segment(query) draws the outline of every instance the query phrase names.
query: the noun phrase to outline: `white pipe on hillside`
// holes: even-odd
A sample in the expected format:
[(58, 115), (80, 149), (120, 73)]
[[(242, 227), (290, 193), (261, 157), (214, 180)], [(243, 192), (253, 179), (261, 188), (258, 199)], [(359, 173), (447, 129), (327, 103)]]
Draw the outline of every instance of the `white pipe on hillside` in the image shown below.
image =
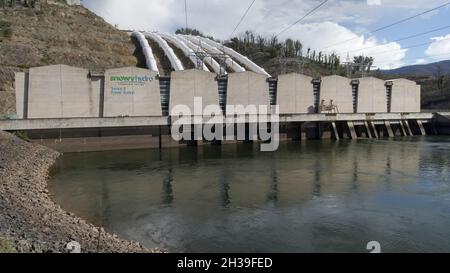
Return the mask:
[(184, 70), (184, 67), (182, 63), (176, 55), (173, 50), (163, 38), (156, 33), (152, 32), (145, 32), (145, 36), (151, 39), (157, 43), (161, 47), (165, 54), (168, 58), (171, 64), (172, 68), (176, 71)]
[(153, 54), (153, 52), (148, 42), (142, 33), (135, 31), (130, 35), (133, 37), (137, 39), (141, 47), (146, 60), (146, 64), (148, 68), (149, 69), (155, 71), (159, 74), (159, 72), (155, 58)]
[(182, 51), (185, 56), (189, 58), (196, 68), (199, 69), (210, 72), (209, 71), (209, 70), (203, 62), (201, 66), (202, 67), (196, 67), (198, 66), (197, 62), (197, 58), (194, 51), (191, 49), (183, 42), (175, 36), (168, 34), (164, 33), (160, 33), (161, 37), (162, 37), (170, 42), (176, 46)]
[[(198, 39), (193, 36), (185, 35), (181, 35), (196, 45), (201, 47), (203, 49), (209, 53), (214, 54), (224, 54), (224, 53), (215, 47), (204, 42), (203, 43)], [(227, 66), (228, 67), (235, 72), (242, 72), (246, 71), (245, 69), (227, 55), (225, 53), (225, 62)]]
[(222, 45), (218, 43), (207, 38), (201, 37), (196, 36), (196, 37), (209, 44), (223, 50), (225, 54), (227, 54), (234, 58), (242, 64), (244, 65), (250, 70), (256, 73), (263, 74), (269, 77), (272, 77), (265, 70), (257, 65), (246, 57), (237, 52), (232, 49)]
[(197, 46), (193, 43), (184, 37), (180, 35), (177, 35), (178, 39), (179, 39), (187, 45), (191, 49), (205, 54), (204, 62), (205, 62), (213, 69), (216, 74), (220, 75), (221, 73), (226, 74), (228, 73), (225, 71), (221, 71), (221, 68), (219, 63), (210, 55), (201, 48), (202, 47)]

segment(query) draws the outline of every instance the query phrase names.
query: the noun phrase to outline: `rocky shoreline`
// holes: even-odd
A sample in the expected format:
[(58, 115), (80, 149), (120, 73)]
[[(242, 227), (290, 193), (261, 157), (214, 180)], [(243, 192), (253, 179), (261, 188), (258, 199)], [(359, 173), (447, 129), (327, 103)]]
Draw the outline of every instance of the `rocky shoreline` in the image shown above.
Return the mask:
[(49, 197), (47, 187), (47, 182), (49, 170), (58, 157), (59, 153), (43, 146), (27, 142), (13, 135), (0, 131), (0, 239), (9, 243), (14, 252), (25, 253), (33, 253), (52, 252), (63, 253), (68, 252), (67, 243), (74, 241), (79, 243), (81, 247), (81, 252), (91, 252), (109, 253), (113, 252), (126, 253), (134, 253), (157, 252), (157, 250), (146, 249), (138, 243), (122, 240), (118, 236), (105, 232), (103, 228), (96, 227), (70, 213), (66, 212)]

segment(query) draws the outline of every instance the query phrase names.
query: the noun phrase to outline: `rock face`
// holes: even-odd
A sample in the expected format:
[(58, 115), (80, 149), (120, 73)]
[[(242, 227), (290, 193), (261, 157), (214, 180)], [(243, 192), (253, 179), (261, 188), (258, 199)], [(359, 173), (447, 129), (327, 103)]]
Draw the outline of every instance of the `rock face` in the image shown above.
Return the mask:
[(4, 91), (0, 91), (0, 118), (2, 118), (2, 116), (14, 116), (16, 113), (16, 106), (15, 93), (13, 92)]
[(69, 252), (66, 245), (73, 240), (81, 245), (81, 252), (99, 252), (103, 253), (116, 252), (153, 252), (157, 250), (148, 250), (138, 243), (122, 240), (115, 235), (109, 234), (102, 228), (96, 227), (70, 213), (66, 212), (49, 197), (47, 187), (48, 171), (60, 154), (43, 146), (29, 143), (10, 134), (0, 131), (0, 238), (5, 238), (14, 245), (17, 252)]

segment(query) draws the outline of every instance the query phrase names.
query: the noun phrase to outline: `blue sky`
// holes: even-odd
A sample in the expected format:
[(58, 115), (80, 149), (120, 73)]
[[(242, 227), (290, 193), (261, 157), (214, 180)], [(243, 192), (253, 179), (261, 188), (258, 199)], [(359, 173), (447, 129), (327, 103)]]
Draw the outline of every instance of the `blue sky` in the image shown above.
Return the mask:
[[(292, 38), (301, 40), (306, 48), (337, 52), (345, 61), (347, 54), (351, 56), (362, 54), (375, 56), (375, 65), (384, 69), (419, 63), (427, 63), (450, 59), (450, 27), (446, 29), (415, 38), (397, 42), (392, 42), (398, 39), (450, 25), (450, 5), (438, 10), (385, 30), (369, 35), (369, 31), (447, 3), (445, 0), (331, 0), (312, 15), (281, 35), (279, 39)], [(112, 24), (117, 24), (121, 29), (153, 30), (165, 32), (171, 32), (185, 25), (184, 0), (85, 0), (84, 5)], [(268, 36), (278, 33), (301, 17), (324, 0), (257, 0), (236, 33), (250, 29)], [(252, 0), (188, 0), (188, 25), (221, 39), (227, 39)], [(404, 48), (424, 43), (429, 44), (409, 49)], [(351, 41), (330, 47), (329, 46), (350, 39)]]

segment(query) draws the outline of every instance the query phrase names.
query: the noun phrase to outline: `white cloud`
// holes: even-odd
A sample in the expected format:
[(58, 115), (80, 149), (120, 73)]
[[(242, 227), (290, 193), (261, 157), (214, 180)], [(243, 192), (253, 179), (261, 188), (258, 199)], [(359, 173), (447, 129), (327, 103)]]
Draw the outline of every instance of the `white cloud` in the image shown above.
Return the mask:
[[(84, 5), (105, 18), (110, 23), (117, 24), (122, 28), (140, 28), (170, 31), (185, 25), (184, 2), (179, 0), (130, 0), (126, 1), (120, 0), (83, 0)], [(330, 1), (303, 21), (303, 23), (323, 22), (327, 21), (335, 23), (349, 25), (354, 29), (369, 29), (378, 23), (397, 19), (391, 15), (398, 14), (399, 8), (405, 17), (435, 6), (441, 4), (442, 0), (342, 0), (340, 1)], [(227, 0), (187, 0), (189, 25), (198, 28), (204, 32), (220, 38), (226, 38), (230, 33), (252, 0), (231, 1)], [(279, 31), (297, 20), (301, 15), (305, 14), (318, 4), (318, 0), (258, 0), (254, 5), (238, 30), (253, 29), (261, 32), (265, 30), (273, 33)], [(389, 6), (388, 10), (377, 5), (382, 2), (382, 6)]]
[[(329, 53), (334, 52), (341, 56), (341, 60), (345, 62), (348, 53), (351, 60), (355, 56), (362, 55), (375, 57), (375, 61), (374, 65), (382, 69), (390, 69), (399, 67), (403, 65), (402, 59), (404, 58), (407, 50), (401, 48), (401, 45), (397, 43), (380, 43), (376, 38), (372, 37), (367, 38), (361, 35), (358, 35), (350, 30), (338, 24), (330, 22), (323, 22), (321, 23), (314, 23), (299, 25), (294, 27), (291, 35), (287, 34), (280, 38), (292, 37), (303, 41), (306, 50), (308, 48), (320, 50), (330, 45), (337, 44), (337, 45), (323, 50)], [(336, 44), (343, 41), (349, 41), (344, 43)], [(364, 47), (369, 49), (362, 50)]]
[(434, 42), (429, 46), (425, 52), (425, 54), (432, 58), (436, 60), (439, 60), (448, 59), (448, 58), (450, 54), (450, 34), (449, 34), (445, 36), (436, 37), (432, 38)]
[(416, 65), (425, 64), (427, 61), (425, 59), (421, 58), (422, 59), (417, 59), (415, 63)]
[(112, 24), (116, 24), (122, 29), (140, 29), (144, 30), (157, 29), (170, 29), (172, 25), (179, 21), (174, 21), (174, 14), (182, 12), (174, 0), (152, 0), (150, 6), (148, 1), (142, 0), (127, 1), (115, 0), (92, 0), (90, 1), (83, 1), (84, 5)]
[(381, 5), (381, 0), (367, 0), (367, 4), (371, 6), (372, 5)]
[[(348, 51), (379, 45), (384, 44), (378, 47), (358, 52), (350, 52), (351, 57), (360, 53), (367, 55), (374, 55), (376, 66), (383, 68), (395, 68), (402, 65), (406, 50), (402, 50), (398, 43), (391, 43), (385, 44), (374, 37), (366, 37), (359, 34), (371, 29), (376, 25), (383, 25), (397, 19), (394, 15), (401, 12), (402, 16), (406, 17), (436, 6), (442, 4), (442, 0), (344, 0), (340, 1), (330, 1), (300, 24), (295, 26), (280, 37), (282, 39), (289, 37), (297, 39), (303, 42), (306, 48), (320, 49), (328, 45), (350, 39), (354, 40), (330, 49), (339, 53), (344, 61)], [(167, 32), (171, 32), (185, 25), (184, 4), (181, 0), (84, 0), (84, 5), (103, 17), (112, 24), (117, 24), (123, 29), (155, 30)], [(222, 39), (226, 39), (252, 0), (231, 1), (227, 0), (188, 0), (188, 23), (190, 27), (196, 28), (209, 35)], [(247, 29), (251, 29), (268, 36), (275, 34), (291, 24), (318, 4), (318, 0), (258, 0), (254, 5), (237, 31), (237, 33)], [(381, 51), (390, 53), (377, 54)], [(387, 11), (386, 6), (391, 7)]]

